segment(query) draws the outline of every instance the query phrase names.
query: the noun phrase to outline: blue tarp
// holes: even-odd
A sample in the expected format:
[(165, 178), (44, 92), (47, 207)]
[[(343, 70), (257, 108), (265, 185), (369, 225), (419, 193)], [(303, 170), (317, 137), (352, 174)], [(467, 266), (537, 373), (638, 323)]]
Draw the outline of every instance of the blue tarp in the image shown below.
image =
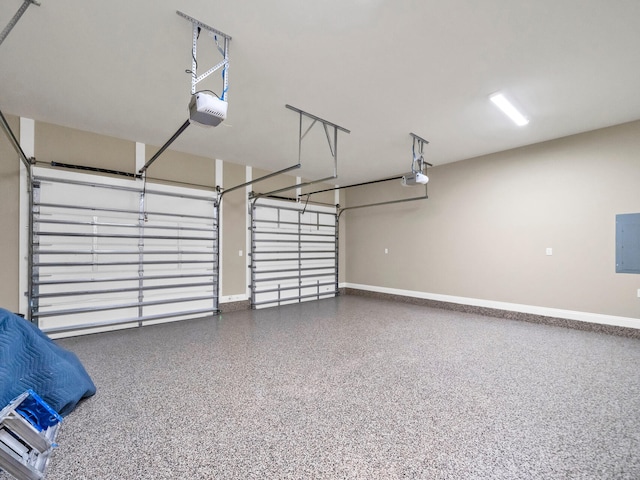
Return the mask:
[(33, 390), (50, 406), (61, 415), (65, 416), (72, 411), (81, 399), (93, 395), (96, 388), (77, 356), (57, 345), (35, 326), (22, 318), (0, 307), (0, 409), (20, 394), (29, 389)]

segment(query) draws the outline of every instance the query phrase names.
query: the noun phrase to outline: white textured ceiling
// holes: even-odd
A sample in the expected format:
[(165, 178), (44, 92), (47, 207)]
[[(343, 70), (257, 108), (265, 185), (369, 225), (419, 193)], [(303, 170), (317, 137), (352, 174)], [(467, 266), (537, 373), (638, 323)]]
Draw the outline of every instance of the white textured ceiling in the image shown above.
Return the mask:
[[(429, 140), (425, 159), (438, 165), (625, 122), (640, 119), (640, 2), (636, 0), (540, 0), (527, 2), (508, 0), (320, 0), (181, 0), (41, 0), (41, 6), (31, 6), (0, 48), (0, 108), (3, 112), (159, 146), (165, 142), (188, 117), (187, 107), (190, 97), (191, 23), (176, 14), (177, 9), (231, 35), (227, 121), (213, 129), (191, 126), (170, 148), (274, 171), (297, 163), (298, 116), (284, 105), (292, 105), (351, 130), (351, 134), (338, 134), (339, 184), (380, 178), (409, 170), (411, 162), (411, 131)], [(302, 175), (313, 178), (330, 175), (333, 166), (323, 131), (317, 124), (303, 143)], [(488, 95), (500, 89), (516, 101), (531, 119), (527, 127), (516, 127), (488, 101)], [(198, 48), (199, 74), (218, 60), (211, 37), (201, 36)], [(5, 27), (23, 0), (1, 0), (0, 27)], [(221, 92), (221, 76), (217, 73), (198, 86)]]

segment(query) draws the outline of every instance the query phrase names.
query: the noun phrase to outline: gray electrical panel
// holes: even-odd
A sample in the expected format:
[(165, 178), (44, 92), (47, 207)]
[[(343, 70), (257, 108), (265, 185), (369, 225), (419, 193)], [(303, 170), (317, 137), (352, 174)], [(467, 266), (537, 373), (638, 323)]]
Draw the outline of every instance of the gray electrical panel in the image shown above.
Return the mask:
[(640, 213), (634, 213), (632, 214), (620, 214), (616, 215), (616, 273), (633, 273), (640, 274)]

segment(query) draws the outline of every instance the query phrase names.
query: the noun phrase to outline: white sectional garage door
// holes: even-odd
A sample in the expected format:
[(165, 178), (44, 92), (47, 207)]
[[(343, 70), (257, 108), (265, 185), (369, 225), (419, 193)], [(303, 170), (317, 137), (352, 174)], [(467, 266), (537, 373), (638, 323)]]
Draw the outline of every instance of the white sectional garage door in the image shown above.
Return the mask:
[(253, 309), (332, 297), (338, 293), (338, 274), (337, 255), (338, 237), (336, 227), (336, 209), (332, 207), (314, 206), (291, 202), (260, 198), (251, 205), (251, 305)]
[(123, 324), (160, 321), (210, 314), (218, 310), (218, 230), (214, 194), (206, 191), (159, 185), (145, 186), (141, 180), (117, 179), (65, 171), (35, 168), (32, 186), (29, 308), (31, 317), (43, 331), (50, 333)]

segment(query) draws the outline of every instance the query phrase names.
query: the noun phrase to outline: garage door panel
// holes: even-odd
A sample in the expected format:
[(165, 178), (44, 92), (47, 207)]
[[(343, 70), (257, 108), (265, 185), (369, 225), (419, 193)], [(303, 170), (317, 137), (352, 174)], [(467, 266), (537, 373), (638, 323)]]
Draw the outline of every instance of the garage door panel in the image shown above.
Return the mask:
[(194, 312), (201, 314), (216, 312), (218, 307), (217, 250), (218, 229), (214, 196), (203, 191), (155, 185), (152, 190), (135, 181), (111, 181), (94, 175), (55, 172), (52, 179), (50, 170), (34, 169), (32, 208), (32, 221), (30, 309), (31, 318), (45, 331), (71, 330), (97, 324), (113, 324), (181, 317)]
[(251, 237), (251, 296), (253, 309), (312, 300), (334, 296), (337, 292), (337, 268), (336, 264), (337, 246), (336, 217), (335, 208), (312, 207), (283, 201), (261, 199), (253, 204), (251, 212), (252, 220)]

